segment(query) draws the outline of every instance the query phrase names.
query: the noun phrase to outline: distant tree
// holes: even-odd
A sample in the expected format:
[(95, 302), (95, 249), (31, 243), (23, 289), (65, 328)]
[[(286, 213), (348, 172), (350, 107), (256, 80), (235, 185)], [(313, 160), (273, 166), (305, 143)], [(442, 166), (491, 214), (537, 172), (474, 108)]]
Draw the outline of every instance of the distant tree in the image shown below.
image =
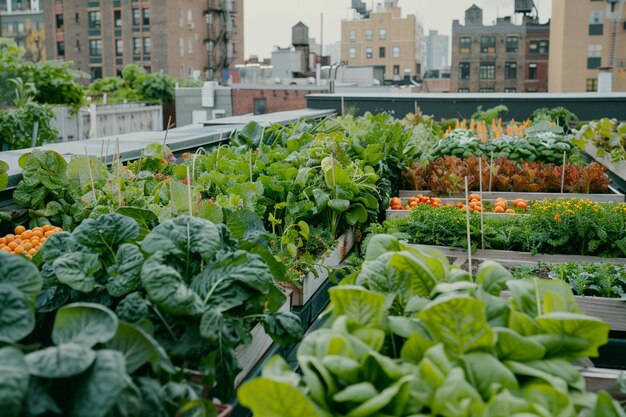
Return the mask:
[(175, 88), (176, 80), (169, 76), (160, 74), (149, 74), (144, 77), (139, 89), (139, 90), (146, 99), (156, 101), (163, 103), (169, 103), (174, 101), (175, 97)]

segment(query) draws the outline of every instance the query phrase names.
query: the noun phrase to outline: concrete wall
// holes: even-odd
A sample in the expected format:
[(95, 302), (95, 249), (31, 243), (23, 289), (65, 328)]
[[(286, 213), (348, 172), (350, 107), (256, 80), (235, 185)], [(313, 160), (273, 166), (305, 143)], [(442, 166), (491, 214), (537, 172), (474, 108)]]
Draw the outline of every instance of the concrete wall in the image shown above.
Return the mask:
[(255, 100), (265, 100), (266, 108), (266, 113), (271, 113), (283, 111), (305, 109), (307, 105), (306, 97), (308, 94), (325, 92), (327, 87), (307, 86), (241, 86), (233, 86), (232, 92), (233, 104), (233, 115), (239, 115), (253, 113)]
[[(91, 137), (100, 137), (111, 136), (142, 131), (162, 131), (162, 107), (158, 105), (147, 105), (139, 103), (123, 104), (101, 105), (81, 108), (77, 114), (72, 115), (69, 108), (65, 106), (52, 107), (56, 117), (52, 124), (59, 132), (59, 141), (64, 142), (87, 139)], [(92, 117), (89, 111), (94, 108), (96, 109), (96, 122), (95, 131), (90, 134)]]
[(202, 106), (202, 98), (201, 94), (202, 88), (176, 88), (176, 123), (177, 127), (189, 125), (202, 119), (205, 121), (214, 119), (214, 112), (219, 113), (224, 112), (222, 117), (229, 117), (233, 115), (231, 89), (227, 87), (217, 87), (215, 90), (215, 106), (210, 108)]

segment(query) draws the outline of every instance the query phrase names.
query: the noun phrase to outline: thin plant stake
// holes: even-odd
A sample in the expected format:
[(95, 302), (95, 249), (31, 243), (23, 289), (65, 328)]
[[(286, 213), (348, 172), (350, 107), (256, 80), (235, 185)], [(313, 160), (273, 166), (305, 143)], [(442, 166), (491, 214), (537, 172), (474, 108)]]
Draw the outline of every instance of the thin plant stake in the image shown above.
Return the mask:
[(341, 116), (344, 116), (345, 114), (344, 97), (345, 96), (341, 96)]
[(467, 235), (468, 255), (469, 273), (472, 277), (472, 261), (471, 244), (470, 221), (469, 200), (468, 183), (468, 179), (466, 175), (465, 180), (465, 188), (466, 208), (465, 206), (466, 216)]
[(418, 107), (416, 99), (414, 102), (414, 111), (415, 119), (417, 118), (418, 112)]
[(219, 157), (220, 157), (221, 143), (221, 139), (219, 145), (218, 143), (218, 148), (216, 154), (215, 163), (215, 165), (214, 169), (217, 170)]
[(164, 153), (164, 149), (166, 145), (166, 141), (168, 136), (169, 130), (171, 123), (171, 114), (168, 119), (168, 121), (164, 138), (162, 145), (162, 150)]
[(564, 190), (565, 173), (566, 167), (566, 152), (564, 152), (563, 155), (562, 173), (561, 184), (561, 194), (563, 194)]
[(109, 167), (108, 166), (109, 152), (110, 138), (108, 138), (107, 141), (105, 155), (105, 166)]
[(491, 192), (492, 188), (492, 182), (493, 164), (493, 158), (494, 154), (492, 149), (491, 154), (489, 168), (489, 192)]
[(484, 249), (484, 220), (483, 199), (483, 191), (482, 170), (482, 155), (479, 160), (479, 186), (480, 208), (480, 216), (481, 238), (481, 249), (485, 250)]
[(250, 148), (249, 153), (249, 168), (250, 182), (253, 182), (253, 173), (252, 156), (252, 151)]
[(189, 165), (186, 165), (187, 183), (187, 188), (189, 212), (189, 216), (193, 218), (192, 200), (191, 179), (190, 174)]
[(122, 203), (121, 182), (121, 156), (120, 151), (119, 136), (116, 140), (116, 144), (117, 164), (117, 168), (118, 190), (118, 203), (119, 207), (122, 207)]
[(87, 149), (86, 145), (84, 148), (86, 157), (87, 159), (88, 168), (90, 179), (91, 186), (93, 195), (94, 195), (94, 203), (96, 198), (95, 189), (93, 175), (91, 166), (90, 159)]
[(104, 139), (102, 139), (100, 154), (100, 156), (99, 160), (101, 161), (103, 160), (104, 144)]

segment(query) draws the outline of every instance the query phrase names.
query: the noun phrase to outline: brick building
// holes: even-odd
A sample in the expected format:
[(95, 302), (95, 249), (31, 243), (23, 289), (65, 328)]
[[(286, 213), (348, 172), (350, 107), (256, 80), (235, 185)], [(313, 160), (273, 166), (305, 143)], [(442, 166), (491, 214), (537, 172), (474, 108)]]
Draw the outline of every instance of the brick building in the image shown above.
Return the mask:
[(0, 37), (13, 39), (19, 47), (25, 50), (25, 60), (36, 62), (47, 58), (45, 44), (45, 33), (43, 25), (43, 12), (40, 6), (40, 0), (0, 0)]
[(47, 34), (46, 45), (49, 59), (73, 60), (79, 69), (91, 74), (93, 79), (116, 75), (128, 64), (140, 65), (150, 72), (163, 72), (176, 78), (223, 79), (224, 68), (234, 65), (237, 52), (243, 54), (243, 35), (242, 30), (243, 0), (48, 0), (43, 3), (45, 29)]
[(550, 23), (540, 24), (537, 18), (524, 15), (522, 24), (517, 25), (512, 22), (511, 17), (498, 18), (495, 25), (483, 25), (483, 10), (474, 5), (465, 11), (465, 25), (461, 24), (458, 20), (453, 20), (452, 39), (451, 92), (547, 92)]
[(348, 62), (348, 66), (372, 66), (384, 68), (384, 79), (389, 80), (398, 80), (402, 78), (406, 71), (413, 76), (421, 77), (423, 70), (423, 30), (415, 15), (409, 15), (403, 17), (397, 0), (386, 0), (376, 11), (363, 15), (357, 13), (354, 19), (342, 20), (341, 59)]

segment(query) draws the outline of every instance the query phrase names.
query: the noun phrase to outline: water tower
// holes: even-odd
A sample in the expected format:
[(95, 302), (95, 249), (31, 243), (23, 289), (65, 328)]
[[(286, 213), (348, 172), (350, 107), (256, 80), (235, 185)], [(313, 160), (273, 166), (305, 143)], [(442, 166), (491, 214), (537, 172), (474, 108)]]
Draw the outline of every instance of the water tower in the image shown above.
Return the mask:
[(301, 51), (302, 55), (302, 67), (304, 72), (310, 72), (309, 59), (310, 50), (309, 41), (309, 28), (304, 23), (300, 21), (296, 25), (292, 27), (292, 44), (296, 51)]

